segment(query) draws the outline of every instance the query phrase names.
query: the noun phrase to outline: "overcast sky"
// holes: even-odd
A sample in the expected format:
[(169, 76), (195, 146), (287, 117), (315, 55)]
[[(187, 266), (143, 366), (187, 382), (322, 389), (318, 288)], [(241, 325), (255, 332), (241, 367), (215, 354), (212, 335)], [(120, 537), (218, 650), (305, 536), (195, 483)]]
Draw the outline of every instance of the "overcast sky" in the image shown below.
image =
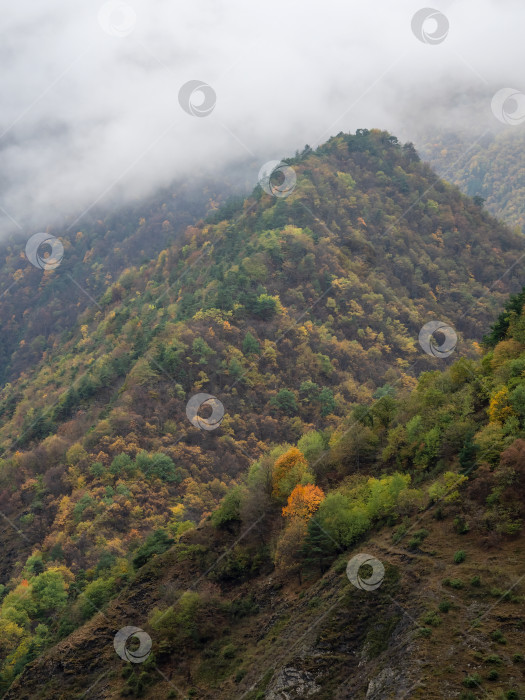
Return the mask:
[[(290, 155), (307, 143), (316, 146), (334, 134), (362, 127), (388, 128), (405, 140), (416, 140), (420, 128), (462, 122), (472, 128), (473, 138), (484, 130), (502, 128), (490, 110), (493, 93), (506, 87), (525, 92), (525, 6), (521, 0), (457, 0), (430, 5), (445, 15), (449, 30), (429, 19), (422, 30), (438, 36), (435, 43), (424, 43), (413, 34), (412, 17), (427, 4), (410, 0), (325, 0), (321, 3), (308, 0), (191, 0), (133, 0), (106, 5), (89, 0), (19, 0), (4, 5), (2, 13), (0, 132), (0, 235), (15, 229), (29, 235), (66, 218), (81, 230), (83, 212), (95, 202), (109, 204), (116, 195), (143, 196), (178, 178), (251, 159), (254, 185), (260, 163)], [(209, 84), (216, 96), (215, 108), (205, 117), (192, 116), (181, 108), (178, 97), (181, 86), (194, 79)], [(199, 93), (193, 93), (192, 102), (197, 110)]]

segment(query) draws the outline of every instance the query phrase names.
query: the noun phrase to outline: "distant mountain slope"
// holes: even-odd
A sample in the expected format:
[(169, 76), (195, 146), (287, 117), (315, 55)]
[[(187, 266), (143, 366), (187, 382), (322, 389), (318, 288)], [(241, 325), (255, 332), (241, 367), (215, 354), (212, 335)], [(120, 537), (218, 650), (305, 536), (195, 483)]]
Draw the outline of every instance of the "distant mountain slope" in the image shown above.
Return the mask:
[(418, 146), (421, 157), (429, 162), (439, 175), (458, 186), (464, 192), (470, 196), (479, 196), (486, 200), (485, 206), (490, 213), (512, 226), (518, 226), (523, 232), (525, 224), (525, 129), (513, 127), (496, 135), (488, 134), (477, 140), (475, 135), (458, 132), (434, 132), (418, 140)]
[[(272, 447), (282, 452), (298, 441), (306, 452), (336, 444), (339, 427), (355, 408), (380, 399), (375, 425), (387, 429), (391, 397), (415, 385), (418, 373), (447, 363), (422, 351), (417, 339), (422, 326), (433, 319), (452, 325), (460, 336), (455, 355), (477, 357), (482, 335), (498, 314), (509, 291), (521, 289), (523, 240), (422, 164), (411, 144), (403, 145), (386, 132), (361, 130), (355, 135), (340, 134), (313, 152), (309, 149), (288, 161), (298, 181), (288, 198), (271, 197), (260, 186), (245, 200), (233, 201), (204, 221), (188, 227), (183, 237), (146, 264), (126, 269), (79, 317), (75, 330), (38, 347), (42, 356), (5, 387), (0, 397), (0, 486), (2, 579), (7, 586), (4, 625), (10, 641), (1, 679), (4, 687), (45, 647), (67, 636), (124, 587), (153, 552), (161, 552), (194, 524), (206, 518), (255, 461), (267, 464)], [(217, 430), (200, 430), (187, 420), (187, 401), (200, 392), (214, 395), (224, 405), (225, 417)], [(356, 431), (352, 457), (337, 459), (324, 476), (324, 489), (337, 484), (341, 476), (369, 467), (376, 447)], [(436, 468), (437, 433), (416, 423), (410, 436), (423, 439), (419, 464), (422, 470)], [(59, 288), (68, 279), (66, 267), (43, 273), (43, 279)], [(303, 481), (311, 476), (303, 460), (292, 455), (293, 473)], [(454, 451), (467, 440), (450, 416)], [(23, 593), (32, 603), (25, 615), (16, 613), (16, 598)], [(264, 553), (253, 552), (253, 571), (270, 564)], [(385, 463), (395, 466), (396, 444), (394, 439)]]
[(59, 274), (46, 274), (29, 263), (25, 255), (25, 245), (33, 231), (11, 237), (0, 245), (0, 323), (3, 331), (0, 340), (0, 383), (11, 381), (23, 372), (30, 370), (41, 360), (43, 352), (57, 343), (62, 343), (76, 324), (78, 316), (116, 280), (127, 267), (145, 263), (173, 242), (188, 226), (218, 207), (221, 202), (235, 190), (225, 179), (211, 183), (203, 178), (190, 183), (179, 183), (147, 200), (111, 211), (97, 207), (72, 225), (64, 225), (48, 232), (61, 240), (65, 249)]

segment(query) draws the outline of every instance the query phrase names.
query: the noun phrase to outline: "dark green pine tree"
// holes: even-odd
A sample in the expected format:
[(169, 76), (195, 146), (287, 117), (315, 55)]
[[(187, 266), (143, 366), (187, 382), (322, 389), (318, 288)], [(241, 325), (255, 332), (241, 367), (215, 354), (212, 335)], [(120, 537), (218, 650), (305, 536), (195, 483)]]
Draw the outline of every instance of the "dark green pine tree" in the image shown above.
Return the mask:
[(255, 354), (260, 354), (260, 346), (258, 342), (254, 336), (248, 330), (243, 341), (242, 350), (244, 355)]
[(467, 436), (458, 456), (462, 474), (467, 474), (473, 470), (475, 466), (478, 449), (478, 445), (473, 440), (474, 433), (470, 432)]
[(492, 327), (490, 333), (483, 337), (484, 344), (490, 347), (494, 347), (499, 342), (505, 338), (509, 329), (512, 319), (520, 315), (525, 303), (525, 288), (519, 293), (511, 296), (505, 305), (504, 310), (500, 315)]
[(324, 530), (317, 520), (313, 516), (308, 523), (307, 535), (301, 553), (304, 558), (304, 568), (308, 570), (318, 569), (322, 575), (331, 565), (338, 552), (339, 547), (329, 535)]

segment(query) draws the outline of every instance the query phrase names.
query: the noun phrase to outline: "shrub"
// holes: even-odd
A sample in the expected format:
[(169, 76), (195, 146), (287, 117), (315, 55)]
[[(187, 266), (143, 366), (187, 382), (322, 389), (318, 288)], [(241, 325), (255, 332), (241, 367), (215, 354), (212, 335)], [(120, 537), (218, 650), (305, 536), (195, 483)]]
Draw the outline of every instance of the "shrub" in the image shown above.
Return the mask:
[(498, 680), (499, 676), (498, 672), (494, 669), (493, 669), (488, 673), (487, 678), (487, 679), (491, 681), (495, 681)]
[(478, 674), (472, 674), (471, 676), (467, 676), (463, 681), (463, 685), (464, 685), (469, 688), (479, 687), (480, 686), (482, 682), (482, 677)]
[(259, 607), (252, 595), (244, 598), (238, 598), (232, 601), (225, 607), (232, 620), (240, 619), (248, 616), (257, 614), (259, 611)]
[(452, 606), (450, 602), (448, 600), (444, 600), (440, 602), (438, 607), (439, 611), (444, 613), (448, 613)]
[(429, 611), (423, 618), (424, 625), (429, 625), (433, 627), (437, 627), (441, 624), (442, 620), (439, 616), (435, 611)]
[(392, 535), (392, 540), (394, 544), (398, 544), (403, 538), (407, 531), (407, 525), (403, 523), (396, 529)]
[(228, 644), (223, 648), (222, 653), (223, 658), (227, 659), (231, 659), (235, 657), (236, 652), (236, 648), (232, 643)]
[(430, 499), (434, 502), (442, 501), (445, 503), (450, 503), (459, 499), (459, 487), (469, 478), (464, 475), (449, 471), (447, 471), (435, 482), (428, 488), (428, 492)]
[(463, 550), (459, 550), (455, 553), (454, 558), (454, 562), (455, 564), (459, 564), (464, 562), (466, 558), (466, 552)]
[(244, 580), (256, 575), (261, 565), (262, 561), (261, 557), (254, 556), (252, 552), (239, 546), (235, 546), (234, 548), (227, 551), (220, 562), (208, 576), (211, 581), (227, 581), (231, 582)]
[(491, 664), (500, 664), (502, 663), (502, 659), (496, 654), (490, 654), (485, 660), (485, 662)]
[(169, 642), (172, 649), (196, 648), (206, 639), (210, 639), (212, 635), (211, 608), (204, 608), (202, 599), (198, 593), (186, 590), (175, 604), (162, 611), (154, 608), (150, 616), (149, 622), (152, 628), (159, 633), (159, 637)]
[(454, 529), (457, 534), (464, 534), (468, 533), (470, 529), (468, 524), (465, 519), (461, 516), (456, 516), (453, 521)]
[(430, 534), (428, 530), (422, 529), (415, 532), (410, 540), (407, 545), (409, 549), (414, 549), (418, 548), (423, 541)]
[(489, 592), (492, 597), (499, 598), (506, 601), (511, 599), (512, 595), (510, 591), (504, 591), (496, 587), (492, 588), (491, 588)]
[(455, 589), (461, 589), (465, 586), (462, 580), (457, 578), (453, 579), (445, 578), (442, 582), (443, 586), (448, 586)]
[(457, 578), (456, 579), (452, 579), (450, 582), (450, 586), (455, 589), (460, 589), (464, 588), (464, 584), (462, 580)]
[(143, 566), (155, 555), (161, 554), (169, 549), (174, 542), (174, 540), (170, 538), (164, 530), (160, 529), (151, 534), (146, 540), (138, 549), (136, 554), (132, 561), (133, 567), (137, 569)]
[(491, 635), (492, 640), (498, 643), (505, 645), (507, 641), (503, 634), (500, 630), (494, 630)]
[(473, 577), (470, 582), (470, 585), (474, 587), (480, 587), (481, 585), (481, 580), (479, 576), (477, 575)]

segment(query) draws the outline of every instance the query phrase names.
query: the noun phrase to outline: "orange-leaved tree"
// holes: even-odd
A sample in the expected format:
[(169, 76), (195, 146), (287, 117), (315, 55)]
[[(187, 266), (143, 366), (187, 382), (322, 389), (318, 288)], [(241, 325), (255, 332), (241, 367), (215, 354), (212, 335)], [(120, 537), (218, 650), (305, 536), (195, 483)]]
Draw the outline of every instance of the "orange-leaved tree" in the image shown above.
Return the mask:
[(307, 461), (302, 452), (297, 447), (292, 447), (278, 458), (273, 466), (272, 481), (272, 495), (278, 499), (286, 499), (297, 484), (305, 484), (314, 482), (314, 475), (310, 472)]
[(289, 497), (287, 506), (282, 509), (282, 513), (284, 517), (297, 517), (305, 521), (309, 520), (319, 507), (325, 496), (323, 490), (319, 487), (312, 484), (308, 484), (304, 485), (298, 484), (293, 490)]

